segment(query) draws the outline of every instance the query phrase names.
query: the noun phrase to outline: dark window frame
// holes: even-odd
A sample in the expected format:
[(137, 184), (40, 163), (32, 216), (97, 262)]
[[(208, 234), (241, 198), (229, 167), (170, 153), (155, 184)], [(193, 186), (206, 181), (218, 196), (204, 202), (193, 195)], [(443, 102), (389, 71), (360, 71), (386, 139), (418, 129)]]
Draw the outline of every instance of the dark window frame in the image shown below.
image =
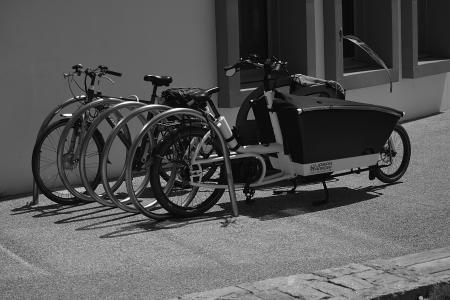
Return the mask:
[[(219, 107), (227, 108), (240, 106), (245, 97), (249, 95), (253, 88), (241, 89), (241, 80), (239, 72), (234, 77), (226, 77), (223, 70), (224, 66), (231, 65), (240, 59), (239, 50), (239, 4), (238, 0), (215, 0), (216, 35), (217, 71), (218, 84), (221, 89), (218, 98)], [(306, 57), (305, 59), (306, 69), (305, 73), (312, 76), (316, 76), (316, 44), (315, 13), (316, 15), (314, 0), (304, 0), (305, 9), (304, 24), (306, 33)], [(269, 31), (274, 29), (269, 27)]]
[[(418, 0), (402, 0), (401, 7), (402, 31), (402, 77), (407, 78), (414, 78), (421, 77), (443, 73), (450, 72), (450, 58), (431, 62), (423, 63), (419, 63), (419, 43)], [(449, 47), (449, 52), (450, 50), (450, 44)]]
[[(339, 81), (343, 84), (345, 89), (355, 89), (379, 85), (389, 83), (389, 78), (384, 69), (370, 70), (352, 73), (344, 73), (343, 57), (342, 20), (342, 0), (324, 0), (323, 6), (324, 12), (324, 39), (325, 55), (325, 75), (327, 79)], [(391, 61), (390, 68), (392, 81), (395, 82), (399, 80), (399, 62), (400, 58), (399, 51), (399, 30), (400, 0), (391, 0), (391, 50), (390, 48)]]

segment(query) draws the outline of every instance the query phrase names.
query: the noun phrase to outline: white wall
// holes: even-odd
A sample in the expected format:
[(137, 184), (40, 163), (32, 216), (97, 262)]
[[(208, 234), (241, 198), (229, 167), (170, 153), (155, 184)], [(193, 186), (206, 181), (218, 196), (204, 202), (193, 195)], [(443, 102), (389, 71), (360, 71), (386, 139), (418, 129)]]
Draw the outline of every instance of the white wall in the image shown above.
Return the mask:
[(78, 63), (88, 66), (103, 64), (125, 75), (121, 78), (117, 78), (114, 86), (103, 85), (105, 92), (112, 95), (124, 95), (134, 94), (148, 98), (151, 85), (142, 80), (144, 74), (173, 75), (174, 81), (173, 86), (191, 86), (210, 87), (217, 84), (216, 65), (214, 0), (134, 0), (130, 1), (110, 0), (87, 1), (47, 0), (34, 1), (22, 0), (6, 0), (0, 2), (0, 88), (1, 94), (0, 125), (0, 136), (3, 142), (0, 148), (0, 200), (3, 196), (29, 192), (32, 188), (31, 154), (38, 128), (46, 114), (55, 106), (70, 96), (62, 74), (69, 71), (71, 66)]
[(413, 79), (403, 79), (393, 84), (393, 92), (389, 93), (389, 85), (383, 85), (366, 88), (347, 91), (347, 99), (391, 107), (404, 111), (406, 113), (405, 120), (410, 120), (434, 114), (449, 108), (450, 100), (450, 89), (446, 88), (450, 83), (450, 79), (447, 73)]

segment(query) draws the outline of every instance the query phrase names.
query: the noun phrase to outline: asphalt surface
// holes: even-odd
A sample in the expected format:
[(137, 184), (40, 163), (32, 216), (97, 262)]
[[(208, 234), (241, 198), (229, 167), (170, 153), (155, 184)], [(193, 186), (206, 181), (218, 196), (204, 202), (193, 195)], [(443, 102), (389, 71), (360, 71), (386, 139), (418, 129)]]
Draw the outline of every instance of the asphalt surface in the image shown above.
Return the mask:
[(321, 185), (299, 187), (300, 193), (286, 196), (274, 196), (271, 190), (257, 191), (254, 205), (246, 205), (242, 193), (238, 190), (240, 216), (230, 222), (231, 208), (226, 194), (212, 211), (197, 219), (156, 221), (94, 204), (71, 207), (58, 207), (41, 195), (39, 205), (31, 210), (23, 208), (31, 197), (0, 202), (0, 299), (47, 299), (130, 298), (163, 299), (263, 279), (302, 273), (380, 258), (388, 258), (443, 247), (450, 246), (450, 175), (450, 112), (404, 124), (412, 141), (412, 156), (409, 170), (399, 183), (387, 186), (376, 180), (370, 182), (366, 173), (342, 177), (339, 181), (329, 183), (331, 201), (322, 207), (313, 207), (312, 202), (324, 196)]

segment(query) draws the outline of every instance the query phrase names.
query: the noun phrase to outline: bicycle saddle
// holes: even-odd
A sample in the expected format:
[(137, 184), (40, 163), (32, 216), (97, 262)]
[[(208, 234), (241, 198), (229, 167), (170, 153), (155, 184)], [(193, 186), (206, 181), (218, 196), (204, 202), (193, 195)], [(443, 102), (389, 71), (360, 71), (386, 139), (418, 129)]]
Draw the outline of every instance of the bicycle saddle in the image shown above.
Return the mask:
[(173, 80), (171, 76), (165, 76), (149, 75), (145, 75), (144, 77), (144, 81), (147, 81), (152, 82), (153, 85), (162, 86), (169, 86), (172, 81)]

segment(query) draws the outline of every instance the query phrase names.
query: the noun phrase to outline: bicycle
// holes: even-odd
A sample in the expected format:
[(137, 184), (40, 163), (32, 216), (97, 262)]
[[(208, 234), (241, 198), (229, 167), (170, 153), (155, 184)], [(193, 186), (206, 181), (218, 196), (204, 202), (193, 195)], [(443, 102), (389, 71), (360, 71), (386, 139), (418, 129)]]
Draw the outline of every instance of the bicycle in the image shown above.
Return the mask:
[[(294, 192), (298, 184), (315, 182), (324, 184), (326, 198), (316, 204), (325, 203), (329, 197), (326, 181), (340, 176), (369, 172), (369, 179), (377, 178), (383, 182), (394, 182), (400, 179), (406, 171), (410, 160), (411, 148), (409, 137), (404, 129), (398, 122), (404, 113), (391, 108), (332, 98), (294, 96), (281, 93), (276, 91), (274, 79), (287, 74), (286, 63), (275, 59), (268, 59), (262, 62), (252, 57), (225, 68), (227, 76), (232, 76), (242, 68), (255, 68), (264, 70), (263, 96), (251, 102), (257, 124), (264, 136), (266, 142), (253, 145), (241, 145), (223, 116), (219, 114), (210, 96), (216, 89), (198, 96), (195, 100), (201, 104), (207, 104), (211, 112), (204, 115), (205, 129), (201, 132), (197, 129), (186, 127), (175, 132), (158, 144), (152, 153), (153, 158), (150, 170), (150, 180), (153, 191), (160, 205), (176, 217), (187, 217), (199, 215), (213, 206), (219, 199), (225, 188), (242, 187), (247, 201), (251, 201), (256, 188), (266, 185), (288, 180), (292, 181), (293, 187), (289, 192)], [(158, 115), (148, 122), (144, 128), (149, 128), (164, 118), (194, 113), (187, 109), (173, 109)], [(194, 199), (201, 188), (208, 190), (208, 196)], [(167, 180), (158, 175), (165, 169), (169, 169), (170, 178)], [(178, 178), (183, 181), (184, 185), (178, 186), (170, 183)], [(219, 147), (218, 141), (222, 139), (226, 142), (226, 147)], [(213, 176), (204, 174), (212, 169), (217, 170)], [(232, 204), (236, 197), (231, 197), (233, 192), (229, 190)], [(397, 136), (398, 144), (394, 144), (393, 136)], [(233, 207), (234, 215), (238, 210)], [(141, 136), (146, 134), (143, 128)], [(130, 170), (127, 164), (127, 176)], [(231, 163), (227, 166), (228, 158)]]
[[(63, 109), (75, 104), (81, 107), (101, 97), (108, 98), (113, 97), (103, 96), (100, 91), (96, 91), (95, 79), (107, 78), (111, 81), (106, 75), (121, 76), (121, 74), (110, 70), (105, 66), (101, 65), (94, 69), (83, 69), (83, 65), (74, 65), (72, 73), (64, 74), (64, 77), (68, 79), (69, 89), (74, 97), (66, 101), (52, 110), (44, 120), (40, 128), (32, 155), (32, 167), (34, 178), (39, 189), (46, 197), (55, 202), (61, 204), (74, 204), (79, 202), (84, 197), (84, 193), (78, 193), (78, 197), (73, 195), (69, 190), (61, 189), (65, 186), (59, 176), (59, 172), (56, 166), (57, 160), (57, 149), (56, 145), (60, 138), (63, 128), (66, 126), (73, 114), (61, 114), (61, 120), (53, 121)], [(158, 86), (164, 85), (168, 86), (172, 81), (171, 77), (163, 76), (146, 75), (143, 80), (150, 81), (153, 85), (152, 101), (156, 95), (156, 90)], [(70, 84), (74, 77), (84, 75), (84, 90), (87, 95), (75, 96)], [(103, 138), (99, 131), (94, 134), (94, 141), (91, 145), (92, 153), (100, 153), (104, 143)], [(78, 185), (80, 180), (78, 175), (76, 166), (78, 162), (78, 158), (73, 157), (72, 163), (66, 155), (66, 165), (67, 169), (71, 169), (75, 177)], [(100, 176), (96, 175), (91, 183), (92, 186), (97, 186), (100, 180)], [(131, 139), (125, 130), (121, 138), (124, 140)], [(122, 101), (136, 100), (135, 98), (117, 97)], [(78, 87), (83, 90), (78, 83)]]

